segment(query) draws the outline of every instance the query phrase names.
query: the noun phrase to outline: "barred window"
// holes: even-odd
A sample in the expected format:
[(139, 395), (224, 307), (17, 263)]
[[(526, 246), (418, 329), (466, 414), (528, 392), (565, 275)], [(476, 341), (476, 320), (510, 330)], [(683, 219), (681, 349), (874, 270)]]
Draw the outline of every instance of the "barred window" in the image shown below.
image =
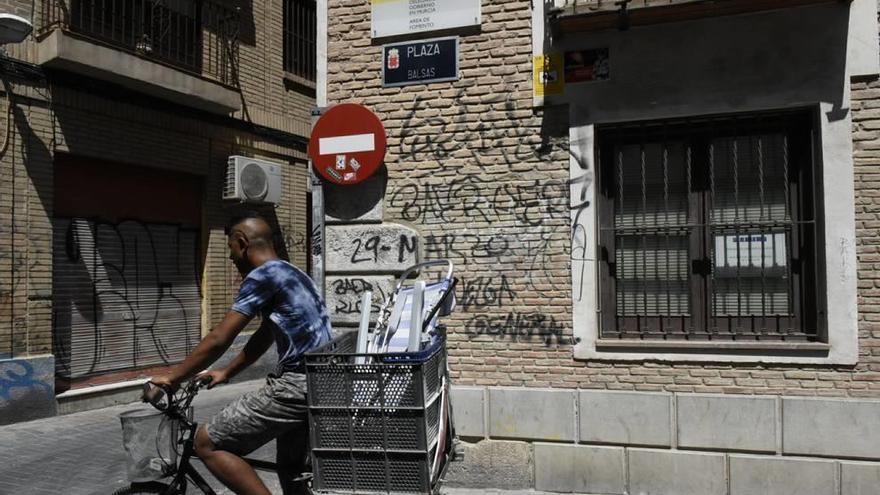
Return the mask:
[(316, 35), (317, 31), (316, 0), (284, 0), (283, 5), (283, 63), (285, 71), (311, 81), (316, 80)]
[(813, 116), (807, 111), (616, 125), (597, 128), (599, 163), (599, 189), (598, 193), (601, 321), (602, 339), (741, 340), (818, 341), (818, 284), (817, 191), (813, 153)]

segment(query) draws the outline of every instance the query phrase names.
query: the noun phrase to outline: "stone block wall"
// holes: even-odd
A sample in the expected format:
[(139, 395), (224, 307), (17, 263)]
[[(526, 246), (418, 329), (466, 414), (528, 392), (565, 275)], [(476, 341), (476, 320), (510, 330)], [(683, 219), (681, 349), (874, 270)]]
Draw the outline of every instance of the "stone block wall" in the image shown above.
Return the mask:
[(877, 432), (880, 401), (702, 394), (551, 390), (492, 387), (456, 387), (452, 399), (457, 430), (466, 441), (461, 448), (462, 457), (450, 466), (446, 479), (447, 485), (474, 488), (507, 488), (569, 493), (716, 495), (776, 495), (802, 493), (814, 495), (861, 495), (875, 492), (880, 483), (880, 436)]

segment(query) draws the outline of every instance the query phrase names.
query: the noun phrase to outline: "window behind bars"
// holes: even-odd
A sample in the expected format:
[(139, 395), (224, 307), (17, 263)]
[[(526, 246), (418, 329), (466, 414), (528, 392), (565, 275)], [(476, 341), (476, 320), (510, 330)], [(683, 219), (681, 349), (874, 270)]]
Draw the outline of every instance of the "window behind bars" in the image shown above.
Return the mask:
[(718, 340), (776, 340), (809, 341), (819, 339), (818, 265), (816, 172), (813, 157), (813, 118), (808, 112), (783, 113), (639, 123), (598, 128), (600, 171), (599, 218), (601, 337), (617, 339)]
[(316, 4), (315, 0), (283, 0), (283, 63), (285, 71), (311, 81), (316, 80), (316, 39), (317, 29)]

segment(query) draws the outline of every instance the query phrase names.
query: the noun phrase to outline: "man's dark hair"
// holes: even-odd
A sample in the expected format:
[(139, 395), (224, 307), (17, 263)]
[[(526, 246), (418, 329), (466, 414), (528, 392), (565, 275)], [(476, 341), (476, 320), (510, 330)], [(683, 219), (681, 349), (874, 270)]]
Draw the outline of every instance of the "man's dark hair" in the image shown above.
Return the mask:
[(272, 223), (262, 214), (256, 210), (248, 209), (244, 210), (239, 210), (232, 215), (224, 228), (224, 233), (228, 236), (232, 230), (232, 228), (246, 220), (253, 219), (258, 219), (264, 221), (269, 227), (272, 232)]

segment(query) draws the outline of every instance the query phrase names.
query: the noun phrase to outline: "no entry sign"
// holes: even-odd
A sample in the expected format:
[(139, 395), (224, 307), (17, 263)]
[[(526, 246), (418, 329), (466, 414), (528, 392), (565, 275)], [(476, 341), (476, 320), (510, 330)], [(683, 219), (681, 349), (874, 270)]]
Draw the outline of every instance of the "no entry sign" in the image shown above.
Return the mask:
[(325, 179), (333, 183), (347, 185), (356, 184), (371, 176), (383, 161), (386, 149), (386, 137), (384, 128), (379, 118), (371, 111), (359, 104), (346, 103), (333, 106), (320, 117), (312, 130), (308, 152), (315, 170)]

